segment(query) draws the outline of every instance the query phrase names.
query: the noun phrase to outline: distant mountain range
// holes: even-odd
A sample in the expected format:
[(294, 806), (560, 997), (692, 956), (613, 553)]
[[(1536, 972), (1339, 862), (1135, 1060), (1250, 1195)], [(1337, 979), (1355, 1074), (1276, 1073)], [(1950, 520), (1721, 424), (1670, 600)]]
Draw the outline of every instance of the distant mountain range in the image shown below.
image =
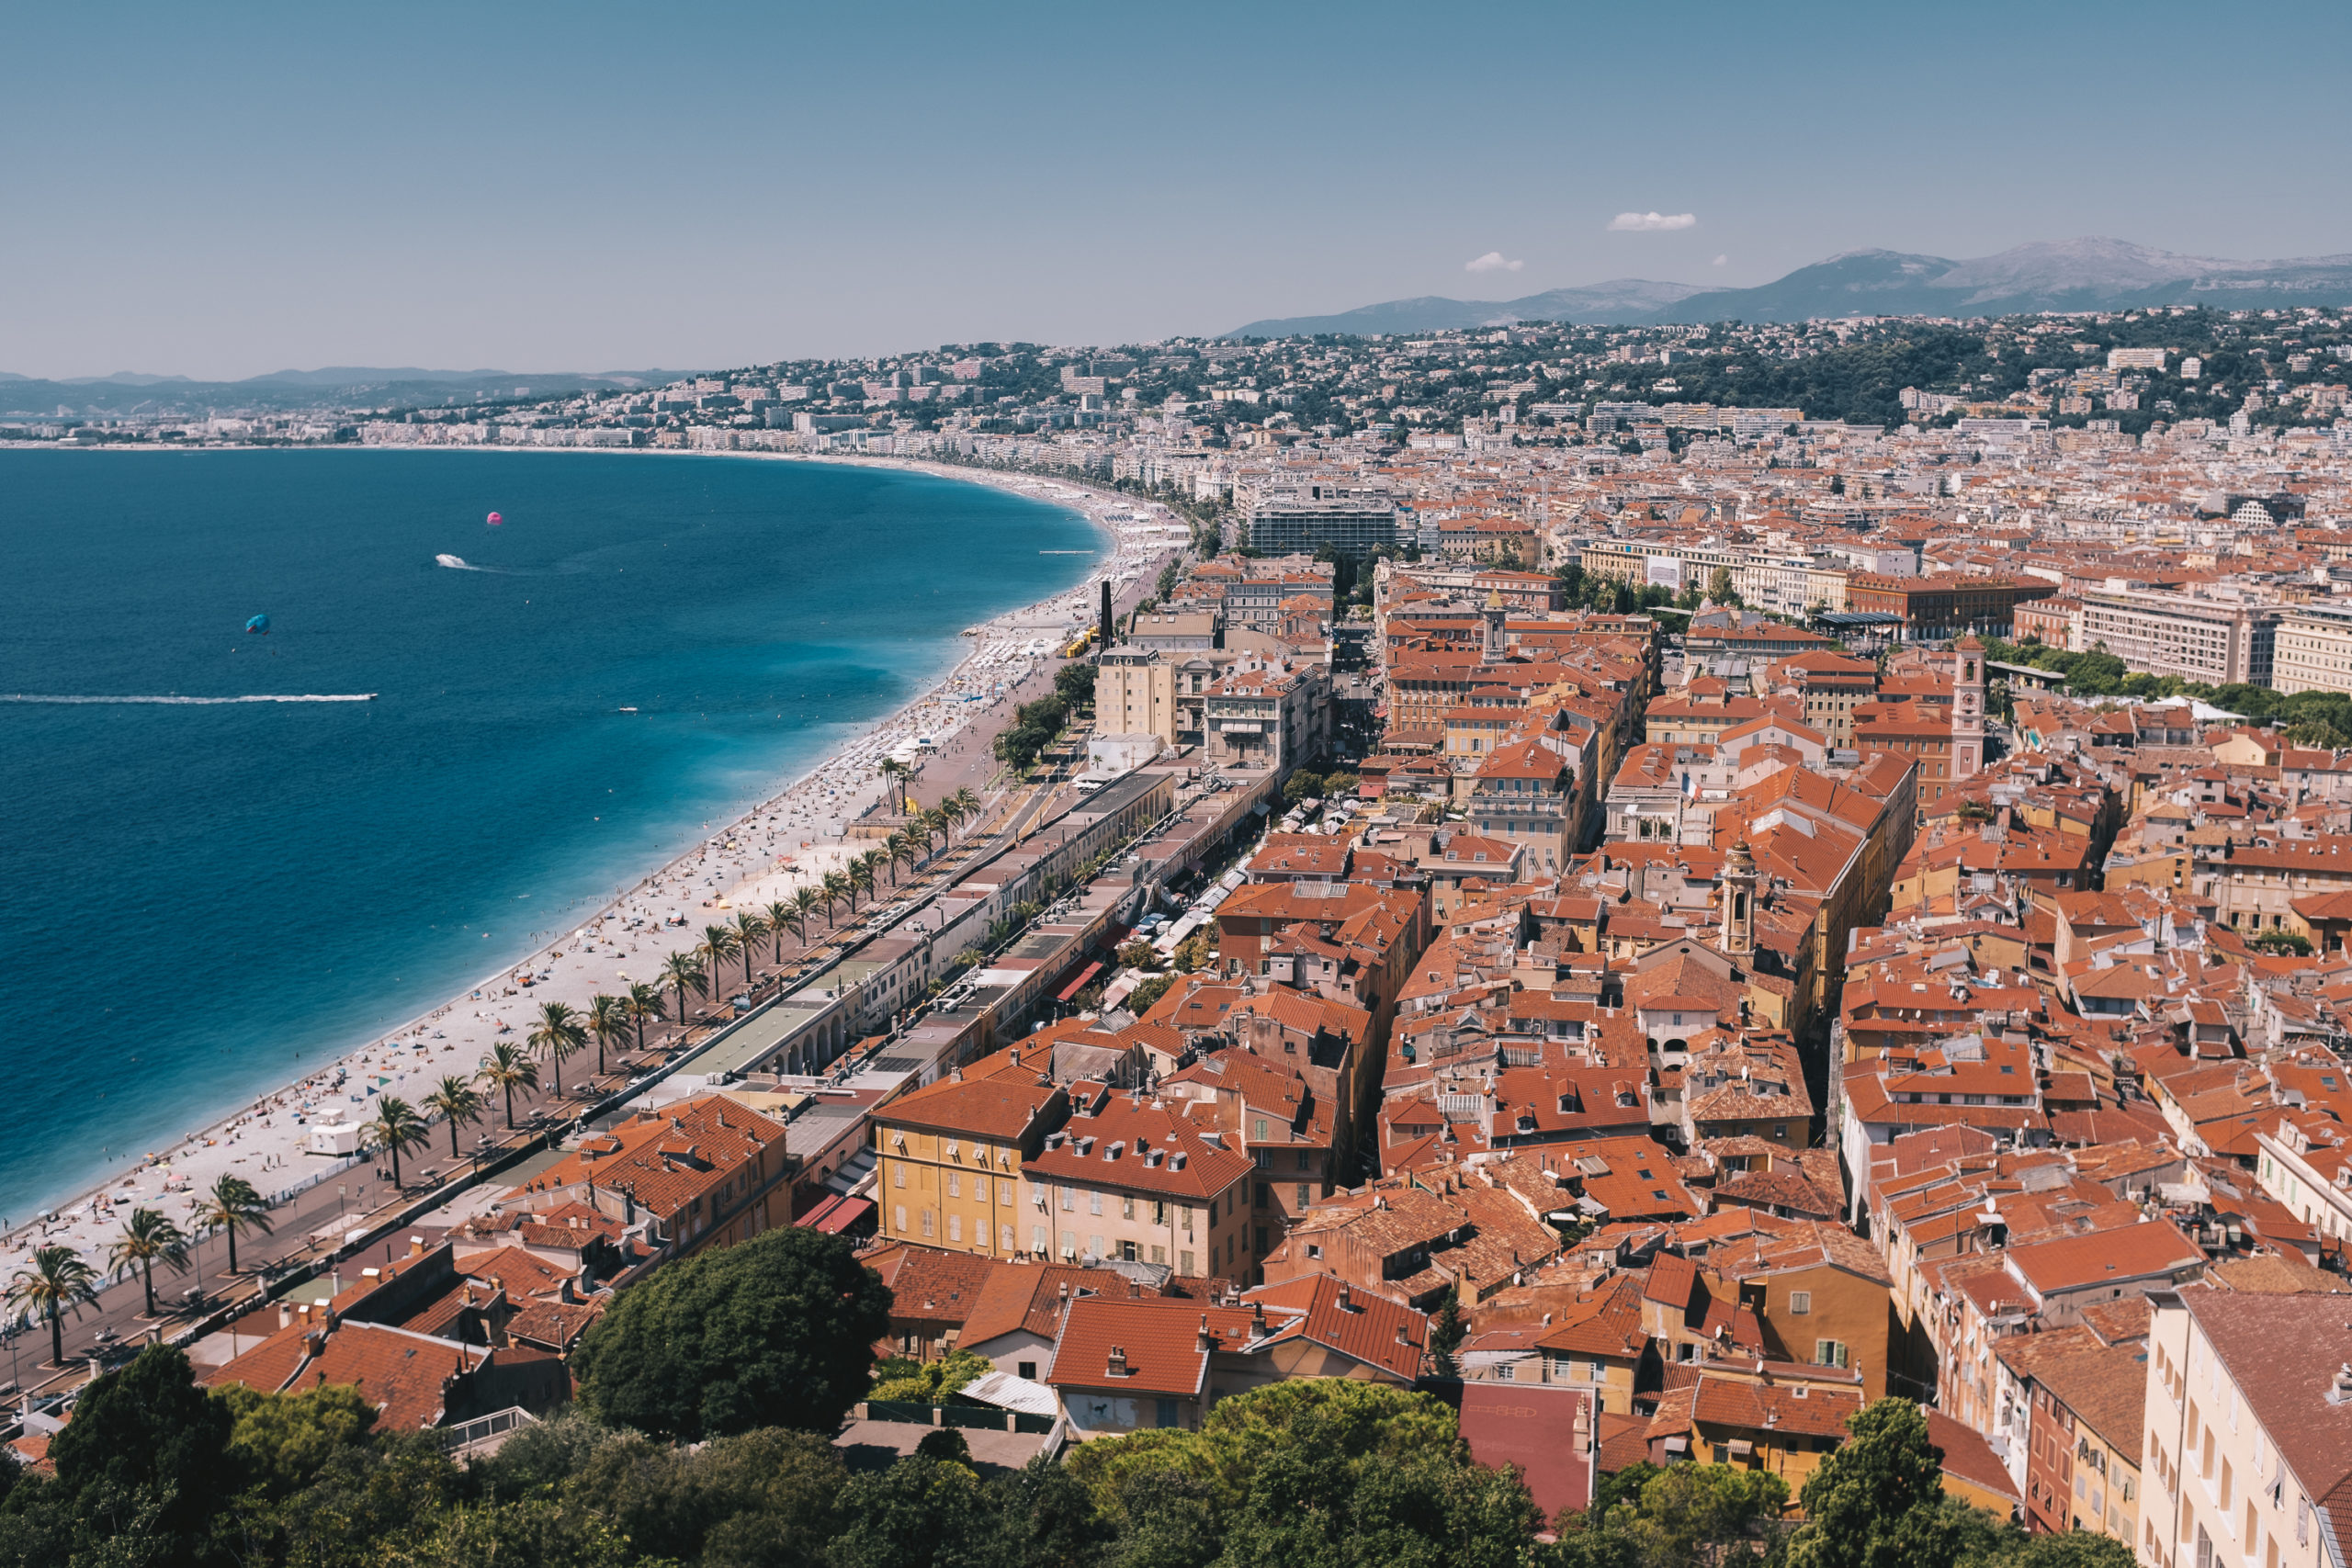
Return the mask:
[(514, 372), (492, 369), (443, 370), (412, 367), (333, 367), (311, 370), (288, 369), (233, 381), (200, 381), (185, 377), (121, 372), (101, 377), (40, 378), (0, 370), (0, 416), (51, 417), (62, 406), (85, 415), (172, 410), (198, 411), (209, 406), (268, 408), (413, 406), (460, 397), (514, 395), (520, 387), (541, 398), (582, 390), (611, 391), (665, 385), (695, 372), (661, 369), (605, 372)]
[(1626, 278), (1501, 301), (1464, 301), (1431, 296), (1376, 304), (1333, 315), (1262, 320), (1224, 334), (1229, 337), (1427, 332), (1524, 321), (1555, 321), (1584, 325), (1641, 325), (1728, 321), (1788, 321), (1860, 315), (1981, 317), (2044, 311), (2105, 310), (2174, 304), (2228, 309), (2352, 305), (2352, 254), (2277, 261), (2235, 261), (2183, 255), (2102, 237), (2028, 243), (1991, 256), (1962, 260), (1881, 250), (1845, 252), (1758, 288), (1726, 289)]

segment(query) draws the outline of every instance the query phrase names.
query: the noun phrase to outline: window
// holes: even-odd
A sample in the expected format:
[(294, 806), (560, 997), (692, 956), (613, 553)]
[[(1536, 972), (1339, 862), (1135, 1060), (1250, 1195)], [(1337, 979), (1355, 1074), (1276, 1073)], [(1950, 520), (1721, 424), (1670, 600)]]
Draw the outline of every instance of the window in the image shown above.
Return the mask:
[(1810, 1292), (1804, 1291), (1792, 1291), (1789, 1296), (1789, 1310), (1792, 1314), (1807, 1314), (1810, 1311)]
[(1319, 1260), (1323, 1255), (1322, 1249), (1318, 1244), (1308, 1243), (1306, 1247), (1306, 1255), (1311, 1259)]
[(1099, 1216), (1103, 1213), (1103, 1195), (1098, 1190), (1088, 1193), (1090, 1213)]
[(1264, 1142), (1269, 1138), (1269, 1123), (1267, 1119), (1261, 1117), (1253, 1119), (1253, 1137), (1256, 1141)]
[(904, 1164), (894, 1162), (892, 1167), (893, 1187), (903, 1190), (906, 1185), (906, 1171)]
[(1848, 1347), (1842, 1343), (1832, 1339), (1821, 1339), (1816, 1341), (1814, 1364), (1829, 1367), (1843, 1368), (1848, 1365)]
[(1295, 1185), (1295, 1206), (1304, 1211), (1311, 1202), (1308, 1184), (1302, 1182)]
[(1174, 1428), (1180, 1425), (1177, 1401), (1168, 1398), (1159, 1398), (1155, 1401), (1155, 1418), (1157, 1427), (1163, 1428)]
[(1310, 1171), (1312, 1168), (1309, 1151), (1303, 1149), (1296, 1152), (1295, 1159), (1296, 1163), (1296, 1169), (1302, 1172)]
[[(1009, 1254), (1014, 1250), (1015, 1231), (1012, 1224), (1007, 1224), (998, 1226), (1000, 1251)], [(986, 1226), (983, 1224), (978, 1227), (981, 1233), (985, 1234)]]
[(1036, 1381), (1038, 1363), (1032, 1361), (1022, 1361), (1017, 1363), (1016, 1376), (1027, 1381)]
[(952, 1171), (947, 1175), (947, 1192), (950, 1197), (962, 1197), (960, 1176), (959, 1173)]
[(1512, 1364), (1506, 1362), (1498, 1364), (1493, 1369), (1495, 1381), (1503, 1382), (1515, 1382), (1515, 1369)]
[(896, 1205), (893, 1212), (893, 1230), (903, 1235), (908, 1231), (907, 1212), (903, 1205)]
[(1265, 1183), (1255, 1183), (1254, 1206), (1261, 1209), (1269, 1207), (1271, 1202), (1271, 1187)]
[(947, 1219), (948, 1239), (952, 1242), (961, 1243), (962, 1239), (961, 1215), (950, 1214)]
[(1178, 1273), (1190, 1278), (1195, 1275), (1194, 1256), (1193, 1251), (1180, 1249)]
[(933, 1211), (926, 1209), (922, 1212), (922, 1234), (926, 1236), (934, 1235), (934, 1215)]
[(1049, 1235), (1046, 1226), (1038, 1225), (1032, 1228), (1032, 1252), (1041, 1256), (1047, 1252), (1049, 1244)]
[(1131, 1195), (1122, 1196), (1121, 1203), (1122, 1218), (1130, 1221), (1136, 1218), (1135, 1198)]

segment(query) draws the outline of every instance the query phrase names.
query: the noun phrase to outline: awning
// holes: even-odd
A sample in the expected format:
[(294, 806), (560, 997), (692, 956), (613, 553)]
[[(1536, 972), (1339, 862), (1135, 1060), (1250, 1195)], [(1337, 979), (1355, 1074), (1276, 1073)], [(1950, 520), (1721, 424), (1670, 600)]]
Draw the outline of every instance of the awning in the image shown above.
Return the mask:
[(827, 1235), (838, 1235), (854, 1225), (874, 1211), (875, 1205), (869, 1199), (835, 1195), (794, 1223), (799, 1226), (811, 1228)]
[(1068, 1002), (1102, 971), (1104, 964), (1099, 961), (1088, 963), (1067, 985), (1057, 993), (1058, 1001)]

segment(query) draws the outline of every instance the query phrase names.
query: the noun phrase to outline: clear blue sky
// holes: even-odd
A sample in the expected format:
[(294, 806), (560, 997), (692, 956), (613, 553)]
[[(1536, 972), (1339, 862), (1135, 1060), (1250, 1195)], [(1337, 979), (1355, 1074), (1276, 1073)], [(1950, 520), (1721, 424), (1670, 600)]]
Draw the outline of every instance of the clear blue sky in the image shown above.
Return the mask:
[[(1625, 276), (1744, 286), (1841, 250), (1876, 246), (1968, 257), (2028, 241), (2099, 233), (2207, 255), (2262, 257), (2352, 252), (2352, 141), (2342, 127), (2352, 6), (1317, 6), (1250, 5), (17, 6), (0, 51), (0, 370), (62, 377), (132, 370), (216, 378), (335, 364), (553, 370), (712, 366), (973, 341), (1128, 342), (1426, 293), (1494, 299)], [(1693, 216), (1682, 230), (1610, 231), (1623, 211)], [(1464, 271), (1489, 252), (1521, 268)]]

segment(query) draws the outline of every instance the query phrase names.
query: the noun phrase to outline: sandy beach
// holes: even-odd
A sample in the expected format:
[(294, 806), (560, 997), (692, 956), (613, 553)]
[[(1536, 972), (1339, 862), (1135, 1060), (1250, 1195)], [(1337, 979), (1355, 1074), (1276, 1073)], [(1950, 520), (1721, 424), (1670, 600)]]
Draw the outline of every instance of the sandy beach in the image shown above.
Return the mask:
[[(625, 993), (631, 981), (658, 981), (664, 958), (698, 943), (703, 929), (812, 885), (870, 845), (843, 833), (889, 786), (878, 765), (894, 756), (916, 765), (981, 719), (1000, 714), (1009, 694), (1093, 617), (1102, 581), (1118, 589), (1156, 566), (1176, 541), (1158, 526), (1176, 520), (1155, 503), (1061, 479), (891, 458), (850, 458), (856, 467), (892, 467), (1013, 491), (1082, 513), (1111, 547), (1079, 586), (1003, 615), (966, 633), (964, 657), (941, 682), (830, 754), (822, 762), (731, 819), (706, 823), (699, 843), (636, 880), (624, 892), (545, 945), (517, 954), (438, 1006), (341, 1054), (301, 1079), (238, 1109), (0, 1236), (0, 1253), (16, 1259), (36, 1246), (67, 1245), (103, 1269), (106, 1247), (133, 1206), (157, 1207), (186, 1226), (201, 1194), (223, 1173), (242, 1176), (267, 1199), (349, 1165), (306, 1152), (314, 1130), (339, 1116), (345, 1125), (368, 1120), (376, 1095), (398, 1095), (415, 1108), (446, 1074), (470, 1077), (493, 1043), (521, 1044), (542, 1004), (560, 1000), (584, 1013), (596, 993)], [(729, 962), (710, 995), (720, 1001), (741, 990), (741, 960)], [(594, 1066), (594, 1047), (563, 1064), (566, 1082), (582, 1081)], [(776, 461), (840, 461), (792, 454), (678, 454)], [(418, 1162), (447, 1154), (447, 1128), (437, 1122)], [(919, 775), (910, 791), (932, 803)]]

